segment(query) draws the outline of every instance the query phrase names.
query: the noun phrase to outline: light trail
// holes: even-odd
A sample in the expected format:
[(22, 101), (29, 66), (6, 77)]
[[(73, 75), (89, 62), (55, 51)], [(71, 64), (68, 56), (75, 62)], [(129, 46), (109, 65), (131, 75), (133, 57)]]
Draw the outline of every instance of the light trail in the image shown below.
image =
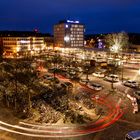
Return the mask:
[[(20, 130), (32, 132), (41, 133), (45, 133), (49, 132), (53, 133), (53, 131), (51, 130), (46, 130), (48, 129), (44, 130), (36, 129), (27, 128), (15, 125), (13, 125), (0, 121), (0, 124), (8, 127), (15, 128)], [(57, 133), (61, 133), (63, 132), (59, 131), (57, 131)], [(60, 128), (58, 129), (60, 130)], [(39, 129), (39, 126), (38, 127)], [(55, 133), (55, 132), (54, 131), (54, 133)]]
[[(113, 107), (111, 103), (110, 103), (107, 105), (107, 101), (104, 102), (102, 98), (98, 103), (101, 104), (105, 105), (108, 107), (109, 111), (108, 115), (106, 116), (102, 119), (93, 123), (86, 125), (80, 125), (76, 127), (57, 126), (53, 125), (49, 126), (45, 126), (33, 124), (30, 124), (22, 122), (18, 123), (24, 125), (24, 127), (19, 126), (15, 125), (13, 125), (0, 121), (0, 124), (3, 126), (0, 126), (0, 129), (5, 131), (22, 135), (33, 137), (39, 137), (43, 138), (48, 137), (74, 137), (84, 135), (91, 133), (92, 133), (103, 130), (104, 129), (115, 122), (123, 115), (123, 111), (120, 109), (119, 104), (114, 108)], [(12, 129), (16, 129), (17, 130), (12, 130)], [(31, 127), (32, 128), (29, 128), (27, 127)], [(26, 132), (21, 132), (24, 131)]]
[[(98, 100), (94, 98), (91, 99), (94, 101), (96, 101), (97, 104), (106, 107), (107, 111), (107, 114), (95, 122), (89, 123), (89, 124), (69, 126), (68, 125), (62, 126), (64, 125), (45, 125), (47, 126), (36, 124), (32, 124), (24, 122), (19, 122), (19, 125), (14, 125), (6, 123), (7, 122), (0, 121), (0, 130), (6, 131), (11, 133), (18, 134), (26, 136), (43, 138), (52, 137), (74, 137), (78, 136), (85, 135), (103, 130), (117, 121), (123, 114), (124, 113), (120, 106), (122, 103), (122, 101), (120, 99), (117, 103), (112, 100), (111, 102), (109, 99), (105, 99), (101, 97)], [(92, 94), (93, 90), (81, 85), (81, 86), (86, 92), (87, 90), (90, 91), (88, 92)], [(58, 78), (72, 82), (71, 80), (65, 78), (65, 77), (57, 75)]]
[[(45, 126), (37, 124), (33, 124), (24, 122), (20, 122), (18, 123), (25, 126), (34, 127), (39, 127), (41, 129), (45, 129), (52, 126), (53, 128), (54, 126), (56, 127), (54, 128), (59, 127), (60, 130), (61, 125), (55, 125), (54, 123), (54, 125), (52, 124), (51, 126), (46, 124)], [(68, 129), (73, 127), (71, 126), (63, 126), (62, 125), (63, 129)]]

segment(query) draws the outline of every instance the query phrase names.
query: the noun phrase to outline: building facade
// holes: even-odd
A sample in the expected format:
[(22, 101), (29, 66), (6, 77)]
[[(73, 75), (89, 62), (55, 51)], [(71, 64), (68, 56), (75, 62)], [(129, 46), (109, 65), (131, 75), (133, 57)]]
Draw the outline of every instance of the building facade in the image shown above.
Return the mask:
[(6, 33), (8, 32), (0, 34), (0, 45), (3, 49), (3, 56), (7, 57), (22, 56), (22, 55), (35, 54), (40, 53), (40, 52), (45, 50), (46, 48), (45, 42), (44, 39), (44, 37), (40, 35), (42, 34), (37, 34), (33, 32), (13, 32), (15, 33), (11, 32)]
[(44, 49), (44, 38), (40, 37), (4, 37), (2, 38), (3, 42), (3, 49), (4, 55), (8, 56), (12, 56), (12, 55), (16, 54), (20, 55), (29, 53), (38, 52)]
[(54, 46), (57, 47), (64, 48), (62, 47), (67, 48), (79, 48), (84, 47), (84, 34), (85, 30), (84, 25), (79, 23), (79, 21), (73, 21), (67, 20), (65, 21), (60, 21), (58, 24), (54, 25)]
[(52, 50), (54, 47), (54, 40), (53, 36), (48, 36), (44, 37), (44, 39), (47, 50)]

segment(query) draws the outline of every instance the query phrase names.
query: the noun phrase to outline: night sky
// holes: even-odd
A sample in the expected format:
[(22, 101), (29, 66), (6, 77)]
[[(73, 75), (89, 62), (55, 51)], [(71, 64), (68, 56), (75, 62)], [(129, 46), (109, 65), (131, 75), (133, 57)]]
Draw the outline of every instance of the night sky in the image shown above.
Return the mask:
[(44, 32), (44, 33), (48, 32), (53, 33), (53, 25), (57, 23), (60, 20), (67, 19), (74, 20), (78, 20), (82, 23), (86, 25), (86, 33), (93, 33), (93, 34), (97, 33), (118, 32), (118, 31), (135, 32), (140, 33), (140, 0), (0, 0), (0, 30), (22, 30), (30, 31), (34, 29), (34, 28), (38, 28), (40, 32)]

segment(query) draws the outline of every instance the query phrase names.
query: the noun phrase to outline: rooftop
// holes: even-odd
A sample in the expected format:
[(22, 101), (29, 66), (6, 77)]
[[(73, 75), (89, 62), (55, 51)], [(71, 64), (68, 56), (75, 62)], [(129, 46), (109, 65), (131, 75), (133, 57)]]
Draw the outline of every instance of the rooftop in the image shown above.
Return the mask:
[(34, 31), (0, 31), (0, 37), (27, 37), (31, 36), (36, 37), (44, 37), (51, 36), (51, 35), (47, 33), (45, 34)]

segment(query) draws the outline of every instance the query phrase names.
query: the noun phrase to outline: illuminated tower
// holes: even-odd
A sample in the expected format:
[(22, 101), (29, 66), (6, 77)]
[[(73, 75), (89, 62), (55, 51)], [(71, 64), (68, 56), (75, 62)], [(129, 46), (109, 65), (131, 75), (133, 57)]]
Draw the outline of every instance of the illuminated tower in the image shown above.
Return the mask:
[(67, 20), (63, 21), (60, 21), (58, 24), (54, 25), (54, 41), (55, 47), (59, 47), (72, 48), (79, 48), (84, 47), (84, 25), (79, 23), (79, 21), (76, 21)]

